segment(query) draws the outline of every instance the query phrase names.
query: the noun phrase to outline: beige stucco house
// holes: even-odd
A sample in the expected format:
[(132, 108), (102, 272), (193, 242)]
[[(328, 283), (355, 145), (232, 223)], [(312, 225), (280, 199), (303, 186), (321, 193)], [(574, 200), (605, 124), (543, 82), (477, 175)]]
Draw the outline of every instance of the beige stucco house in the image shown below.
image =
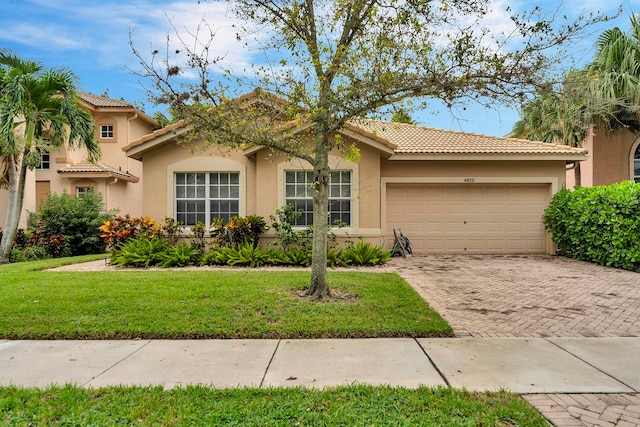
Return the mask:
[[(33, 171), (29, 171), (25, 188), (24, 207), (19, 226), (26, 227), (28, 218), (27, 212), (35, 212), (49, 193), (81, 194), (90, 189), (101, 194), (107, 209), (118, 209), (122, 213), (128, 213), (134, 216), (142, 216), (142, 164), (138, 161), (126, 156), (122, 148), (131, 142), (151, 132), (158, 127), (157, 122), (126, 101), (85, 93), (80, 94), (82, 104), (88, 109), (96, 124), (97, 137), (101, 147), (102, 154), (99, 163), (88, 163), (86, 150), (72, 150), (65, 146), (50, 152), (41, 151), (41, 165)], [(8, 190), (0, 190), (0, 218), (4, 218), (6, 213)]]
[[(359, 147), (361, 158), (356, 164), (346, 160), (337, 151), (331, 154), (330, 217), (348, 223), (347, 227), (336, 231), (338, 235), (361, 237), (389, 248), (393, 245), (393, 228), (400, 228), (411, 241), (414, 252), (501, 253), (552, 253), (552, 243), (542, 224), (542, 215), (552, 195), (565, 186), (566, 166), (586, 159), (586, 150), (537, 142), (439, 130), (412, 125), (371, 120), (357, 120), (349, 123), (339, 132), (343, 140)], [(134, 140), (125, 149), (129, 158), (143, 163), (143, 213), (160, 221), (168, 215), (190, 226), (200, 220), (208, 225), (214, 217), (255, 214), (267, 218), (283, 205), (290, 203), (306, 211), (298, 225), (303, 226), (311, 221), (310, 165), (304, 161), (274, 156), (267, 148), (255, 147), (228, 152), (228, 148), (209, 147), (195, 152), (179, 144), (189, 128), (183, 121)]]
[[(617, 132), (611, 133), (601, 129), (595, 128), (589, 134), (582, 144), (583, 148), (588, 152), (588, 159), (580, 163), (581, 185), (587, 187), (601, 185), (606, 185), (627, 180), (633, 180), (640, 183), (640, 138), (627, 130), (621, 130)], [(567, 187), (571, 188), (575, 185), (574, 173), (567, 173)]]

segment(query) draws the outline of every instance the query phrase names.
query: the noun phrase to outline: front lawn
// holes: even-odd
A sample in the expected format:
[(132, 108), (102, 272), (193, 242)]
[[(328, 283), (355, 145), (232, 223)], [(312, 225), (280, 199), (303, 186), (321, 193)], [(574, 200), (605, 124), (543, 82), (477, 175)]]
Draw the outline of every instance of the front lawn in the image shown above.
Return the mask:
[(298, 271), (231, 270), (227, 271), (162, 271), (152, 270), (84, 272), (78, 271), (45, 271), (41, 269), (74, 261), (69, 259), (0, 265), (0, 306), (4, 308), (0, 321), (0, 339), (116, 339), (155, 338), (176, 339), (199, 338), (331, 338), (360, 337), (429, 337), (452, 336), (452, 328), (397, 274), (329, 271), (330, 285), (336, 294), (348, 297), (341, 301), (320, 303), (303, 300), (295, 293), (307, 285), (310, 273)]
[(194, 425), (273, 426), (279, 425), (330, 426), (547, 426), (545, 419), (521, 398), (505, 392), (477, 393), (462, 390), (422, 387), (415, 390), (395, 387), (354, 385), (345, 387), (319, 389), (289, 388), (257, 389), (242, 388), (232, 389), (215, 389), (199, 386), (164, 390), (160, 387), (118, 387), (99, 389), (86, 389), (69, 386), (63, 388), (29, 389), (10, 387), (0, 388), (0, 424), (8, 426), (41, 425), (57, 426), (96, 425), (129, 425), (188, 426)]

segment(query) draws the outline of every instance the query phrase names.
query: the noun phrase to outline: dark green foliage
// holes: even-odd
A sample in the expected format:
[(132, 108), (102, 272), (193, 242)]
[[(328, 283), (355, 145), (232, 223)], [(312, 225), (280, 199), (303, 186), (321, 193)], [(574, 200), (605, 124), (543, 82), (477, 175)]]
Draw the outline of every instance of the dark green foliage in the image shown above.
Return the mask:
[(50, 256), (55, 257), (80, 255), (104, 252), (106, 247), (105, 243), (100, 237), (101, 233), (99, 227), (107, 220), (113, 216), (113, 212), (105, 212), (102, 196), (91, 191), (81, 197), (77, 197), (64, 193), (60, 195), (56, 194), (50, 194), (48, 199), (42, 204), (38, 213), (32, 215), (32, 226), (28, 233), (37, 236), (38, 244), (42, 245)]
[(168, 245), (159, 255), (158, 260), (158, 265), (161, 267), (185, 267), (199, 264), (199, 260), (202, 254), (200, 250), (192, 245), (183, 242), (175, 246)]
[(230, 247), (247, 242), (254, 246), (258, 246), (259, 238), (260, 234), (266, 230), (266, 223), (263, 217), (255, 215), (250, 215), (245, 217), (241, 217), (233, 216), (226, 225), (221, 218), (216, 218), (212, 223), (211, 237), (214, 238), (218, 246), (225, 247)]
[[(143, 267), (157, 266), (168, 267), (180, 267), (193, 265), (228, 266), (246, 267), (277, 266), (287, 265), (301, 267), (307, 267), (311, 265), (312, 252), (310, 247), (304, 246), (300, 247), (290, 246), (286, 250), (274, 248), (265, 249), (248, 241), (228, 247), (214, 248), (203, 254), (195, 245), (184, 242), (176, 246), (172, 246), (160, 237), (151, 238), (131, 239), (115, 248), (112, 254), (112, 264), (120, 266)], [(346, 249), (334, 248), (328, 248), (327, 261), (329, 267), (384, 264), (391, 258), (389, 252), (383, 250), (382, 247), (360, 241), (355, 244), (350, 244)]]
[(27, 246), (23, 248), (14, 248), (11, 253), (10, 258), (10, 262), (19, 262), (32, 261), (46, 259), (51, 257), (47, 252), (44, 247), (35, 245)]
[(288, 264), (295, 266), (310, 266), (312, 259), (312, 251), (310, 247), (304, 246), (298, 247), (292, 246), (284, 250)]
[(349, 261), (345, 260), (343, 256), (342, 249), (338, 248), (334, 248), (328, 247), (327, 250), (327, 263), (328, 267), (334, 268), (339, 266), (343, 267), (347, 267), (350, 263)]
[(627, 181), (622, 183), (588, 188), (578, 187), (574, 191), (562, 190), (554, 196), (549, 207), (544, 214), (544, 224), (552, 234), (552, 239), (558, 246), (558, 252), (562, 255), (603, 265), (635, 271), (640, 271), (640, 184)]
[(270, 252), (265, 251), (259, 246), (255, 246), (246, 240), (244, 243), (228, 247), (223, 247), (210, 251), (203, 259), (203, 264), (213, 265), (244, 266), (255, 268), (265, 265), (270, 264)]
[(158, 237), (148, 239), (144, 238), (136, 239), (130, 239), (125, 242), (114, 249), (111, 256), (111, 263), (119, 266), (142, 267), (148, 267), (157, 265), (165, 259), (165, 252), (171, 247), (162, 239)]
[(293, 225), (303, 214), (302, 210), (296, 211), (293, 204), (287, 204), (276, 210), (276, 214), (269, 217), (272, 222), (271, 227), (275, 231), (279, 244), (285, 251), (291, 246), (303, 247), (310, 246), (313, 231), (309, 228), (298, 230), (294, 229)]
[(390, 260), (391, 256), (390, 252), (386, 251), (380, 246), (376, 246), (362, 240), (359, 240), (356, 244), (352, 243), (342, 251), (342, 259), (346, 262), (352, 265), (376, 265), (383, 264)]
[[(313, 236), (313, 226), (312, 224), (304, 228), (296, 228), (294, 225), (296, 220), (303, 214), (303, 210), (295, 211), (294, 205), (288, 204), (276, 210), (276, 215), (269, 216), (272, 222), (271, 227), (275, 231), (279, 246), (286, 252), (290, 247), (295, 247), (300, 248), (311, 247)], [(337, 236), (332, 230), (335, 228), (341, 228), (347, 225), (343, 222), (337, 220), (332, 224), (328, 224), (327, 232), (328, 242), (330, 246), (335, 247), (337, 244)], [(331, 261), (327, 264), (331, 265)]]

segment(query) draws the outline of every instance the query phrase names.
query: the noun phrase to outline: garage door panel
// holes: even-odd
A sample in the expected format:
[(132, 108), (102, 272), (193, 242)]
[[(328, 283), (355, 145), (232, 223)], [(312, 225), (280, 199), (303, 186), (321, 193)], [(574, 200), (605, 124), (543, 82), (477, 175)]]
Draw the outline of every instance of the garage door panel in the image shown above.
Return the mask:
[(387, 188), (387, 240), (389, 247), (393, 242), (393, 228), (401, 228), (406, 236), (410, 239), (415, 252), (450, 252), (499, 253), (503, 252), (522, 253), (540, 253), (545, 251), (546, 237), (541, 218), (550, 198), (550, 185), (414, 185), (390, 184)]
[(500, 222), (487, 222), (486, 225), (486, 231), (489, 233), (496, 233), (500, 234), (504, 232), (505, 226), (504, 228), (504, 223)]

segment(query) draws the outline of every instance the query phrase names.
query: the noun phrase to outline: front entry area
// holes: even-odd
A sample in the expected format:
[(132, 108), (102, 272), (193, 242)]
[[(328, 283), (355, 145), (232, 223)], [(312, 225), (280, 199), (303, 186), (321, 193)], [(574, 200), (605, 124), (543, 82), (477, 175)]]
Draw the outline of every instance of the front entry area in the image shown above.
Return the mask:
[(542, 218), (544, 211), (549, 204), (551, 192), (549, 184), (404, 184), (388, 183), (386, 189), (386, 245), (389, 249), (393, 243), (393, 229), (399, 227), (410, 240), (414, 253), (442, 252), (448, 253), (545, 253), (547, 240)]

